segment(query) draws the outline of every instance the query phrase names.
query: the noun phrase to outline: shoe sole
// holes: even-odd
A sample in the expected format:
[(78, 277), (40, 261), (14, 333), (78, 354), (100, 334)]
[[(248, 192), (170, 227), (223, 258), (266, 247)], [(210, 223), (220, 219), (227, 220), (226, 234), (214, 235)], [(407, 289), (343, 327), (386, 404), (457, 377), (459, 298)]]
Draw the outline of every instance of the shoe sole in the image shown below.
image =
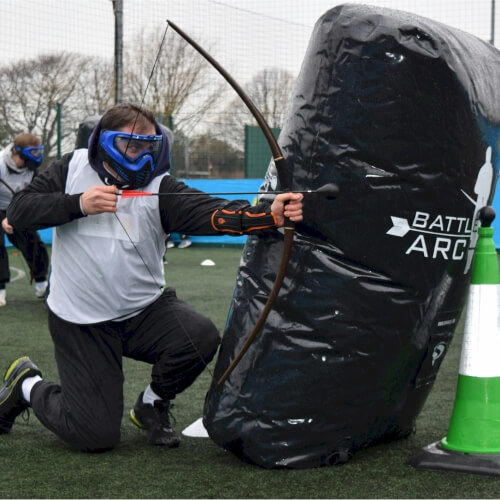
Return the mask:
[(4, 376), (3, 380), (5, 383), (15, 369), (22, 361), (27, 360), (30, 358), (27, 356), (23, 356), (13, 361), (7, 370)]
[[(20, 358), (19, 358), (12, 363), (6, 372), (4, 376), (4, 382), (6, 382), (18, 365), (23, 361), (29, 359), (29, 357), (25, 356)], [(31, 367), (27, 367), (25, 370), (21, 371), (13, 381), (9, 385), (4, 388), (8, 390), (15, 386), (20, 379), (22, 377), (31, 370)], [(11, 389), (7, 396), (4, 400), (0, 401), (0, 405), (1, 405), (8, 401), (9, 397), (13, 394)]]
[(144, 429), (143, 425), (137, 418), (133, 409), (131, 409), (129, 413), (129, 416), (131, 420), (138, 428), (143, 429)]

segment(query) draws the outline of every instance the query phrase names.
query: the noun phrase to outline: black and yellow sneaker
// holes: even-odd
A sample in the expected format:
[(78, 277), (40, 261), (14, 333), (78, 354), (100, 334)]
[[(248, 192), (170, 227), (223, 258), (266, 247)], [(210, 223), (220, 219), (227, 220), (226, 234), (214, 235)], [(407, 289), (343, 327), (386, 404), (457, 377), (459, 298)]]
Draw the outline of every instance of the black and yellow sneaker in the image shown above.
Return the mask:
[(170, 411), (171, 405), (170, 401), (159, 400), (155, 402), (154, 406), (150, 404), (143, 403), (143, 393), (141, 393), (133, 409), (130, 410), (130, 418), (136, 426), (147, 431), (150, 444), (164, 446), (169, 448), (178, 447), (181, 441), (180, 437), (172, 427), (170, 421)]
[(0, 387), (0, 434), (9, 433), (15, 420), (29, 405), (23, 398), (21, 387), (23, 381), (27, 378), (37, 375), (41, 376), (41, 372), (35, 364), (26, 356), (14, 360), (8, 368), (3, 378), (3, 383)]

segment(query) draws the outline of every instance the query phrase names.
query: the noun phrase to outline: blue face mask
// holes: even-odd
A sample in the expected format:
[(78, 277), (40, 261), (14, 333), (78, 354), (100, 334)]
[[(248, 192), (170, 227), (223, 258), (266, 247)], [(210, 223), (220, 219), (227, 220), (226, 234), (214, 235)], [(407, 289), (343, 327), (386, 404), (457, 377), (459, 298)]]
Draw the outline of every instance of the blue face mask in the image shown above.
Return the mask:
[(25, 161), (27, 166), (30, 170), (34, 170), (40, 166), (43, 160), (44, 146), (40, 145), (41, 146), (30, 146), (22, 148), (18, 146), (14, 146), (14, 148), (21, 158)]
[(148, 184), (154, 176), (156, 166), (156, 162), (162, 146), (162, 135), (151, 135), (131, 134), (117, 131), (103, 130), (100, 134), (98, 144), (98, 150), (102, 160), (107, 163), (123, 180), (126, 185), (133, 188), (142, 187)]

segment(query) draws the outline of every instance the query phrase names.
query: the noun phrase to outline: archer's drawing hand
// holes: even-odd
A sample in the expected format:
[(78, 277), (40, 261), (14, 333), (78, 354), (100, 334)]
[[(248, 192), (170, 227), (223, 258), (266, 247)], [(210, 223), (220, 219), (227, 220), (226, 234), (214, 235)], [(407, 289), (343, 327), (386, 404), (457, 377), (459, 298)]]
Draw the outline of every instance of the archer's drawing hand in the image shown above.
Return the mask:
[(90, 188), (81, 195), (80, 200), (84, 214), (88, 215), (97, 214), (105, 212), (117, 212), (117, 196), (118, 190), (116, 186), (102, 186), (94, 186)]
[(8, 223), (8, 219), (6, 217), (2, 220), (1, 224), (4, 231), (8, 234), (13, 234), (14, 230), (13, 226), (12, 226)]
[(303, 216), (302, 212), (303, 206), (302, 202), (303, 196), (302, 194), (292, 193), (283, 193), (276, 196), (271, 206), (271, 210), (276, 218), (277, 223), (277, 227), (283, 227), (285, 217), (289, 218), (293, 222), (299, 222), (303, 220)]

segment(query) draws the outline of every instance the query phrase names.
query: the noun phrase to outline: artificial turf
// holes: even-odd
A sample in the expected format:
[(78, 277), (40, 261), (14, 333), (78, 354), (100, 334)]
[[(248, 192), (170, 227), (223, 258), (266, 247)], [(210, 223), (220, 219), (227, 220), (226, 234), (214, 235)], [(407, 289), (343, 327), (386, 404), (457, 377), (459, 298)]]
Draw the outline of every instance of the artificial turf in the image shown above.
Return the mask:
[[(0, 498), (499, 498), (500, 478), (453, 472), (425, 471), (411, 467), (408, 462), (412, 455), (426, 445), (442, 438), (446, 433), (454, 401), (463, 327), (461, 323), (429, 397), (418, 419), (416, 432), (406, 439), (388, 444), (382, 444), (358, 451), (346, 465), (302, 470), (268, 470), (244, 463), (206, 438), (184, 438), (179, 449), (168, 450), (148, 445), (144, 433), (133, 425), (125, 414), (122, 423), (122, 441), (115, 450), (101, 454), (88, 454), (72, 451), (41, 425), (33, 414), (28, 421), (19, 418), (9, 434), (0, 436)], [(167, 255), (168, 263), (165, 267), (167, 282), (176, 288), (179, 296), (212, 319), (219, 328), (223, 328), (234, 287), (241, 246), (193, 246), (187, 249), (169, 249)], [(46, 323), (46, 305), (35, 297), (32, 285), (25, 276), (8, 285), (7, 294), (8, 306), (0, 309), (0, 371), (20, 355), (29, 355), (42, 370), (46, 380), (58, 380), (50, 337)], [(211, 374), (207, 369), (194, 385), (176, 398), (174, 411), (179, 431), (202, 415), (204, 398), (209, 386)], [(124, 363), (125, 380), (124, 393), (126, 413), (149, 380), (150, 366), (126, 359)], [(10, 266), (26, 271), (20, 256), (10, 248)], [(214, 260), (215, 266), (200, 266), (204, 259)]]

